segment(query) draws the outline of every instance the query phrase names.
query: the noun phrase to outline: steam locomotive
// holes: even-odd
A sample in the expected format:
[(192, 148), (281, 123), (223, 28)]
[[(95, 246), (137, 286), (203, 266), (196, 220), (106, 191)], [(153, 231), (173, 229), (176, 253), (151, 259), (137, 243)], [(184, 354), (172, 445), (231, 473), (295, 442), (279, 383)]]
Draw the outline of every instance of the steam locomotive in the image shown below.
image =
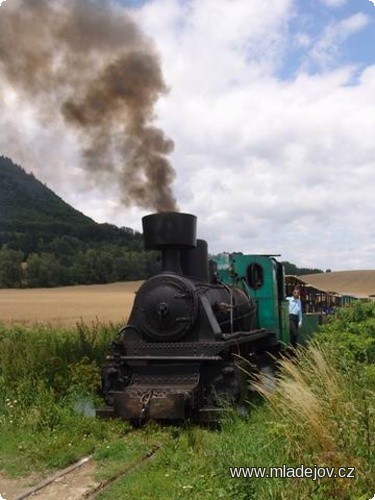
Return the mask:
[(197, 217), (184, 213), (166, 212), (146, 216), (142, 220), (146, 250), (161, 250), (162, 271), (144, 282), (137, 293), (128, 323), (119, 332), (111, 347), (111, 352), (102, 368), (102, 390), (107, 406), (96, 411), (99, 417), (117, 417), (136, 423), (151, 419), (172, 421), (188, 419), (197, 422), (217, 421), (225, 404), (241, 404), (248, 396), (249, 383), (247, 373), (263, 364), (270, 353), (274, 353), (290, 343), (288, 307), (285, 297), (283, 266), (271, 255), (223, 254), (209, 261), (206, 241), (196, 238)]

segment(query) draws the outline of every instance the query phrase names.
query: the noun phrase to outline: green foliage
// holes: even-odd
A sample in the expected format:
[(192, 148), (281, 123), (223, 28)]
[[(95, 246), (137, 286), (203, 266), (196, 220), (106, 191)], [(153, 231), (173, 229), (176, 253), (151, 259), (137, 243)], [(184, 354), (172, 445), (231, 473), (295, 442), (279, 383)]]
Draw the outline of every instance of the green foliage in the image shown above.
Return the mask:
[[(16, 391), (32, 394), (33, 390), (29, 386), (40, 380), (53, 390), (59, 397), (64, 396), (75, 386), (74, 381), (78, 379), (77, 375), (79, 371), (81, 378), (79, 385), (84, 385), (88, 390), (92, 389), (94, 379), (97, 380), (97, 373), (95, 377), (92, 369), (93, 363), (98, 368), (106, 355), (110, 341), (114, 338), (116, 329), (114, 325), (95, 323), (88, 325), (80, 323), (74, 328), (57, 329), (47, 325), (36, 325), (28, 328), (19, 326), (8, 327), (0, 325), (0, 378), (3, 390), (9, 391), (10, 396)], [(86, 371), (82, 368), (86, 365)], [(85, 371), (87, 377), (83, 377)]]
[(320, 344), (324, 347), (339, 370), (346, 373), (357, 373), (356, 377), (366, 377), (368, 387), (375, 387), (375, 302), (364, 303), (359, 301), (352, 305), (354, 306), (339, 309), (335, 319), (322, 327), (317, 338)]
[(106, 422), (92, 418), (95, 405), (99, 403), (96, 394), (100, 381), (100, 366), (108, 351), (108, 347), (115, 334), (116, 328), (112, 324), (106, 325), (97, 323), (90, 325), (80, 323), (75, 328), (58, 329), (43, 325), (37, 325), (28, 328), (0, 326), (0, 469), (4, 469), (13, 474), (23, 474), (29, 471), (53, 467), (61, 467), (101, 447), (105, 443), (123, 435), (130, 428), (123, 423)]
[[(219, 432), (190, 426), (179, 433), (175, 439), (162, 448), (147, 468), (138, 470), (118, 481), (101, 495), (101, 499), (162, 498), (204, 499), (233, 498), (246, 500), (295, 498), (321, 500), (339, 498), (344, 500), (369, 498), (375, 490), (374, 476), (375, 460), (374, 452), (375, 436), (375, 399), (370, 371), (373, 367), (374, 304), (358, 304), (343, 311), (319, 332), (314, 342), (305, 349), (300, 349), (293, 359), (284, 359), (280, 364), (276, 389), (272, 392), (267, 391), (271, 384), (263, 384), (264, 402), (251, 410), (247, 418), (240, 418), (235, 411), (227, 412)], [(355, 478), (319, 478), (315, 481), (310, 478), (231, 478), (229, 467), (280, 467), (284, 464), (288, 467), (297, 467), (303, 464), (308, 467), (356, 467)]]
[[(108, 350), (109, 341), (114, 337), (115, 328), (111, 325), (94, 324), (90, 327), (80, 323), (75, 329), (53, 329), (47, 326), (36, 326), (31, 328), (11, 327), (0, 327), (0, 417), (5, 422), (12, 422), (16, 425), (26, 425), (37, 428), (48, 428), (52, 431), (60, 421), (61, 413), (59, 409), (71, 404), (75, 398), (88, 397), (92, 399), (100, 383), (99, 368)], [(14, 401), (17, 401), (17, 412), (13, 411)]]
[(76, 413), (68, 403), (52, 404), (44, 406), (47, 402), (41, 399), (41, 405), (33, 407), (23, 420), (14, 420), (0, 421), (0, 466), (2, 470), (13, 476), (18, 476), (50, 469), (62, 468), (96, 451), (107, 448), (112, 443), (124, 438), (130, 429), (124, 422), (114, 421), (104, 421)]
[(23, 273), (22, 266), (23, 256), (22, 252), (13, 250), (4, 247), (0, 249), (0, 288), (6, 288), (19, 287), (22, 285)]
[(84, 255), (84, 261), (83, 261), (85, 277), (85, 283), (107, 283), (115, 280), (114, 268), (113, 261), (109, 252), (104, 251), (100, 252), (96, 251), (90, 248)]
[(40, 255), (34, 254), (28, 255), (26, 270), (26, 279), (28, 286), (32, 288), (39, 287), (50, 287), (57, 286), (59, 283), (61, 269), (59, 260), (57, 259), (55, 255), (43, 253)]
[[(324, 272), (320, 269), (314, 268), (299, 268), (294, 264), (291, 263), (287, 261), (283, 261), (282, 263), (284, 267), (285, 273), (287, 275), (294, 275), (296, 276), (308, 274), (315, 274)], [(327, 270), (326, 272), (327, 272), (331, 270)]]

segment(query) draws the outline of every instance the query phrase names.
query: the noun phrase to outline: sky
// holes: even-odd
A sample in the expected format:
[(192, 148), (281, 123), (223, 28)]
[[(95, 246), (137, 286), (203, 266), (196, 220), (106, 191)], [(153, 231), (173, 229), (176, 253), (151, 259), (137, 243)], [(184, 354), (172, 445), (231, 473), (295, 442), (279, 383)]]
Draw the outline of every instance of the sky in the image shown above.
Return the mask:
[[(136, 0), (122, 0), (122, 6), (153, 41), (159, 53), (164, 79), (170, 91), (157, 102), (154, 121), (176, 145), (170, 158), (176, 173), (173, 188), (181, 211), (195, 214), (198, 218), (198, 236), (208, 241), (210, 253), (231, 252), (281, 254), (281, 258), (302, 267), (315, 267), (325, 270), (375, 269), (375, 4), (369, 0)], [(99, 187), (81, 171), (75, 136), (60, 121), (48, 128), (39, 123), (30, 100), (25, 101), (8, 87), (0, 97), (0, 154), (10, 157), (44, 182), (67, 202), (95, 220), (141, 230), (141, 217), (149, 213), (142, 208), (121, 206), (119, 187), (114, 183)]]

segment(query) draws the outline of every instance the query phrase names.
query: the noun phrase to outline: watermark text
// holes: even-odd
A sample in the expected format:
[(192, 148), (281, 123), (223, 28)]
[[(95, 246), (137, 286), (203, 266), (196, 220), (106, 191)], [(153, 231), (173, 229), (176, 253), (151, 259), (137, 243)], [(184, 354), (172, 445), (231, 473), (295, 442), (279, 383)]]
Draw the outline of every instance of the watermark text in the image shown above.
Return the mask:
[(355, 478), (355, 467), (321, 467), (316, 465), (310, 466), (301, 465), (296, 467), (292, 467), (284, 465), (277, 467), (229, 467), (230, 476), (233, 478), (309, 478), (315, 481), (322, 478)]

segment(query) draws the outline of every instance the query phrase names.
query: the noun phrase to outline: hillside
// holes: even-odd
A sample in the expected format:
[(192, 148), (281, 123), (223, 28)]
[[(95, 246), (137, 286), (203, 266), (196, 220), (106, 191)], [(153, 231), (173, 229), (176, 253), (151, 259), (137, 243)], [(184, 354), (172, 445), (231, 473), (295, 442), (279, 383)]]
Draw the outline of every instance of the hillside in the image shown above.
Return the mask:
[(353, 295), (359, 297), (367, 297), (371, 295), (375, 295), (375, 270), (360, 270), (358, 271), (343, 271), (304, 275), (299, 277), (308, 283), (321, 289), (328, 291), (332, 291), (343, 294)]
[(119, 228), (110, 224), (99, 224), (69, 205), (41, 182), (8, 159), (0, 156), (0, 288), (49, 287), (83, 284), (108, 283), (118, 281), (143, 279), (158, 270), (155, 253), (144, 251), (142, 234), (127, 227)]
[(56, 238), (64, 236), (73, 239), (74, 243), (81, 242), (91, 243), (96, 242), (126, 244), (135, 239), (137, 240), (137, 250), (141, 249), (142, 236), (129, 228), (119, 228), (110, 224), (99, 224), (66, 203), (51, 190), (37, 179), (7, 158), (0, 156), (0, 248), (4, 243), (10, 248), (21, 251), (27, 255), (33, 252), (39, 252), (46, 249), (41, 248)]
[(94, 221), (66, 203), (51, 190), (34, 177), (32, 173), (28, 173), (19, 166), (15, 164), (8, 158), (0, 157), (0, 227), (3, 229), (14, 229), (15, 225), (19, 230), (34, 224), (39, 225), (46, 224), (51, 226), (64, 223), (68, 225), (89, 226), (95, 225)]

